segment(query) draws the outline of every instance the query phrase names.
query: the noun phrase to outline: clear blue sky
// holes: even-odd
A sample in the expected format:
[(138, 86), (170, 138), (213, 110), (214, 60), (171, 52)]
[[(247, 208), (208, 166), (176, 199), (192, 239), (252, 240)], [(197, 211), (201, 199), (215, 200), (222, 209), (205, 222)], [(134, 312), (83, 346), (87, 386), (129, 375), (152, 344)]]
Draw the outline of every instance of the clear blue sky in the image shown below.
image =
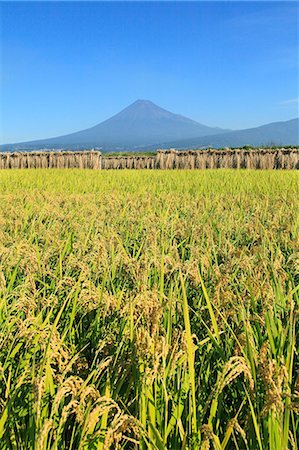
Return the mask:
[(108, 2), (1, 2), (1, 96), (2, 130), (1, 143), (21, 141), (55, 136), (83, 129), (103, 121), (137, 99), (148, 99), (169, 110), (187, 116), (207, 125), (239, 129), (298, 117), (298, 2), (277, 2), (119, 2)]

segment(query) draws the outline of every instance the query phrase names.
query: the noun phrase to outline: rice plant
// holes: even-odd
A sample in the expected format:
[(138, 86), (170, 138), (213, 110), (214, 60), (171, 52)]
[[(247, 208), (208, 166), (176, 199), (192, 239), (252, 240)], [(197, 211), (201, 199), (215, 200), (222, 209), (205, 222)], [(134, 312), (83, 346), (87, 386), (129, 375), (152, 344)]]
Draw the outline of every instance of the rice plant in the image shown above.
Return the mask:
[(45, 450), (108, 449), (192, 450), (203, 449), (264, 449), (275, 450), (298, 449), (299, 419), (299, 378), (298, 337), (299, 275), (298, 242), (299, 178), (297, 172), (234, 170), (184, 171), (114, 171), (28, 169), (0, 171), (0, 448)]

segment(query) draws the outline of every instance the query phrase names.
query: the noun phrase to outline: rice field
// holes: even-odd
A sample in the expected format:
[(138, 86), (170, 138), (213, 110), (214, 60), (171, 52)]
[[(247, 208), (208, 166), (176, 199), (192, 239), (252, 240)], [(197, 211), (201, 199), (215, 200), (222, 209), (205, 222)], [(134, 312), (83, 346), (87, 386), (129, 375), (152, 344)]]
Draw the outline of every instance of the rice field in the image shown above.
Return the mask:
[(276, 450), (299, 449), (299, 346), (298, 329), (299, 295), (299, 174), (295, 171), (214, 170), (204, 171), (113, 171), (41, 169), (11, 170), (0, 171), (0, 449), (62, 450), (66, 449), (131, 450), (263, 449)]

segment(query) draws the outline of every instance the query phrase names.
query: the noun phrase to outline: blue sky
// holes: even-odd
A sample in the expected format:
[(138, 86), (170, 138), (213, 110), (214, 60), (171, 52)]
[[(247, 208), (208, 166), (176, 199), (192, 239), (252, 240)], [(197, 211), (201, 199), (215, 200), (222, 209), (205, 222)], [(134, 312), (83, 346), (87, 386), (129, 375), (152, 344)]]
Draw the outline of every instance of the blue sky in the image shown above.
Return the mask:
[(226, 1), (215, 2), (22, 2), (1, 2), (1, 124), (1, 143), (22, 141), (60, 135), (86, 128), (104, 120), (138, 99), (148, 99), (171, 111), (185, 115), (206, 125), (237, 129), (255, 126), (270, 122), (290, 119), (298, 116), (298, 3), (285, 1), (265, 2)]

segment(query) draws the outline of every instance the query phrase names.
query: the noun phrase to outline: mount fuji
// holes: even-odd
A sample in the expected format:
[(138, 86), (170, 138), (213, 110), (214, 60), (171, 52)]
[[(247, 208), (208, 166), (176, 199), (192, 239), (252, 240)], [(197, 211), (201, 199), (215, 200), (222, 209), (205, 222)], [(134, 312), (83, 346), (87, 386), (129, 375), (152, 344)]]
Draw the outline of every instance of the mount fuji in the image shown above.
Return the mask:
[(84, 149), (97, 147), (102, 149), (127, 148), (133, 149), (145, 147), (149, 145), (157, 145), (180, 139), (186, 139), (223, 133), (227, 131), (223, 129), (210, 127), (199, 123), (184, 116), (172, 113), (160, 107), (148, 100), (138, 100), (112, 117), (88, 129), (57, 137), (43, 139), (15, 144), (10, 144), (8, 148), (20, 149), (24, 148), (28, 149), (43, 148), (61, 148)]
[(237, 130), (230, 130), (207, 126), (185, 117), (168, 111), (147, 100), (138, 100), (110, 118), (90, 128), (62, 136), (12, 144), (8, 144), (0, 146), (1, 151), (7, 151), (53, 149), (76, 150), (96, 148), (105, 151), (150, 151), (159, 148), (166, 148), (173, 147), (179, 149), (215, 147), (235, 147), (247, 145), (257, 146), (266, 145), (299, 145), (299, 123), (298, 118), (283, 122), (276, 122), (249, 129)]

